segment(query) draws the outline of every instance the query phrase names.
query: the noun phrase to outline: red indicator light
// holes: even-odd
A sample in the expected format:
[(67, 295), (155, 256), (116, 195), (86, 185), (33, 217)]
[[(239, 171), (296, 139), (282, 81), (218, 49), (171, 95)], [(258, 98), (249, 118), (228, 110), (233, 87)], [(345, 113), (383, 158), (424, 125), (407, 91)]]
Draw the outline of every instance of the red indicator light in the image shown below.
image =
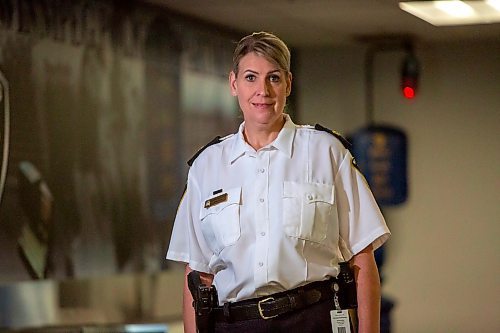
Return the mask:
[(402, 65), (401, 74), (401, 90), (404, 98), (409, 99), (414, 99), (416, 96), (418, 87), (419, 71), (419, 65), (418, 61), (412, 52), (407, 54)]
[(413, 99), (415, 96), (415, 92), (414, 88), (407, 86), (406, 85), (403, 89), (403, 96), (407, 99)]

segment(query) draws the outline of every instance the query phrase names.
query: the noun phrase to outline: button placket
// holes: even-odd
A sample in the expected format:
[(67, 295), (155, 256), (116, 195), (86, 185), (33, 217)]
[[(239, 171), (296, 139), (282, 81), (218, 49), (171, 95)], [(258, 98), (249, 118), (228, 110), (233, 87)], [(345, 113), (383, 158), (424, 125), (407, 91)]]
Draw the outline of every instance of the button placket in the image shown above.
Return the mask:
[(255, 284), (260, 285), (267, 283), (267, 260), (269, 244), (268, 231), (268, 224), (269, 214), (268, 210), (269, 176), (268, 171), (269, 151), (260, 151), (257, 156), (256, 167), (257, 176), (254, 188), (256, 195), (256, 201), (255, 224), (256, 239), (255, 240)]

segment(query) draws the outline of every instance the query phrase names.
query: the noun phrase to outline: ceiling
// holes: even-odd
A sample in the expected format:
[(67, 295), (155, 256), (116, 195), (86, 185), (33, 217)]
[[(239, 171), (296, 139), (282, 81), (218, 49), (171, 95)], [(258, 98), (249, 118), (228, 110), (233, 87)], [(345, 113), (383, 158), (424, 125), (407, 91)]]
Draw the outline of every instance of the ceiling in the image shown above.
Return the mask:
[(182, 14), (245, 33), (263, 30), (273, 32), (286, 41), (290, 47), (332, 46), (352, 43), (360, 40), (391, 36), (413, 36), (416, 42), (463, 41), (485, 39), (497, 39), (500, 43), (500, 24), (441, 27), (436, 27), (413, 16), (399, 9), (398, 1), (394, 0), (142, 0), (145, 2), (161, 6)]

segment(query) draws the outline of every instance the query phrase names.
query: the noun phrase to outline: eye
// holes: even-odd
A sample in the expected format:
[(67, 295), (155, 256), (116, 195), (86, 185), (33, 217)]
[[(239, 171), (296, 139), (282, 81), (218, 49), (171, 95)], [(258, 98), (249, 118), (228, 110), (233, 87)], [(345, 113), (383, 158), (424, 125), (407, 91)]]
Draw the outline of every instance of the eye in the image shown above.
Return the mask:
[(279, 82), (281, 81), (281, 77), (279, 75), (273, 74), (274, 75), (270, 75), (269, 78), (270, 82), (275, 82), (273, 83)]
[(256, 78), (254, 74), (248, 74), (246, 75), (245, 76), (245, 80), (246, 80), (250, 82), (256, 81), (255, 80)]

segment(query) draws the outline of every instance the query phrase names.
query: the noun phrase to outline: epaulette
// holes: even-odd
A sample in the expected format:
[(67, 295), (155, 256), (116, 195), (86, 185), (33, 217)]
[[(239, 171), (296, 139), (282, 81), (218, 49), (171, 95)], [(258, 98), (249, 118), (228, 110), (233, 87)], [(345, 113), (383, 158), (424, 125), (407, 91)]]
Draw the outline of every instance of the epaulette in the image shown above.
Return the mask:
[(314, 127), (314, 129), (326, 132), (334, 136), (342, 143), (345, 148), (349, 150), (351, 147), (352, 146), (350, 142), (339, 133), (337, 132), (322, 126), (323, 125), (317, 124)]
[(188, 161), (187, 164), (191, 167), (196, 158), (206, 149), (212, 145), (219, 143), (223, 140), (222, 139), (220, 136), (216, 136), (216, 137), (204, 146), (197, 151)]

